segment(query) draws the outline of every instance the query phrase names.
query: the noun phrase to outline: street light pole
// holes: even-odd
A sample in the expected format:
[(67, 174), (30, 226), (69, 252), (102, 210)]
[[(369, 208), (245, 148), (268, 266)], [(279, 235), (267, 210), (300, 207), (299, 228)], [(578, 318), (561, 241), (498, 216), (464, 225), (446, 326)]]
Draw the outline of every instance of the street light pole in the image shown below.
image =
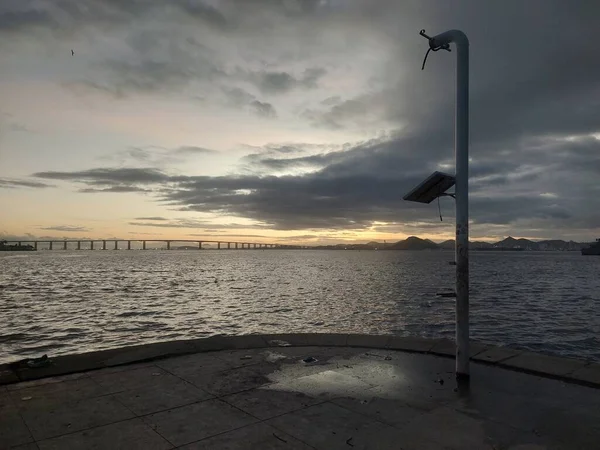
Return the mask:
[(432, 37), (428, 37), (423, 29), (420, 34), (428, 39), (431, 51), (437, 51), (441, 49), (450, 50), (449, 44), (454, 42), (457, 50), (456, 79), (455, 141), (456, 186), (455, 190), (456, 206), (456, 231), (455, 252), (456, 274), (456, 378), (468, 379), (469, 375), (469, 259), (468, 255), (469, 237), (468, 192), (469, 166), (469, 40), (461, 30), (450, 30)]

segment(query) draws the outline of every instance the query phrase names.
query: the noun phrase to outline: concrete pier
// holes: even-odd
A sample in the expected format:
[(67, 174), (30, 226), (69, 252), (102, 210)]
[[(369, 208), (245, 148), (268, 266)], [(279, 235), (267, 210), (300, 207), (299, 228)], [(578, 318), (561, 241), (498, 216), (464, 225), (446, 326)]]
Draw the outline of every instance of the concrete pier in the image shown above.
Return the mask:
[(221, 242), (218, 242), (217, 245), (217, 249), (221, 249)]
[(94, 241), (91, 241), (90, 244), (90, 250), (94, 250)]
[(114, 250), (118, 250), (118, 241), (115, 241), (114, 244)]
[(81, 241), (77, 241), (77, 250), (81, 250)]
[(146, 250), (146, 241), (142, 241), (142, 249), (145, 250)]
[(127, 249), (130, 250), (131, 250), (131, 242), (129, 239), (127, 242)]
[(51, 240), (49, 243), (49, 250), (52, 250), (53, 248), (53, 243)]
[(106, 240), (103, 240), (102, 243), (102, 250), (106, 250)]
[(166, 241), (167, 249), (168, 250), (172, 249), (171, 248), (171, 241)]
[(474, 343), (471, 347), (471, 382), (469, 387), (454, 382), (453, 342), (406, 337), (341, 334), (278, 334), (270, 335), (224, 336), (153, 344), (54, 358), (49, 366), (36, 369), (5, 365), (0, 367), (4, 382), (12, 382), (0, 390), (1, 409), (0, 434), (3, 446), (46, 449), (63, 448), (198, 448), (343, 449), (505, 449), (509, 450), (566, 449), (595, 449), (600, 439), (600, 365)]

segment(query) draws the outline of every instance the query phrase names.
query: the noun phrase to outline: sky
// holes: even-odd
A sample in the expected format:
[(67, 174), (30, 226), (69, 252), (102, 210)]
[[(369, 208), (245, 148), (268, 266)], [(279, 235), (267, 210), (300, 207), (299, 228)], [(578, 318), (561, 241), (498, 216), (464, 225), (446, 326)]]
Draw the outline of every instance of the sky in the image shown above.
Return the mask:
[(428, 44), (418, 33), (424, 28), (430, 36), (456, 27), (470, 38), (470, 230), (472, 239), (496, 241), (509, 235), (534, 239), (557, 238), (590, 241), (600, 236), (600, 66), (596, 28), (600, 3), (591, 1), (533, 0), (528, 1), (326, 0), (3, 0), (0, 4), (0, 182), (0, 237), (13, 238), (225, 239), (256, 242), (306, 244), (398, 240), (413, 235), (440, 241), (454, 236), (454, 200), (446, 196), (437, 206), (403, 202), (402, 196), (433, 171), (454, 172), (454, 134), (455, 52), (431, 52), (424, 70), (420, 69)]

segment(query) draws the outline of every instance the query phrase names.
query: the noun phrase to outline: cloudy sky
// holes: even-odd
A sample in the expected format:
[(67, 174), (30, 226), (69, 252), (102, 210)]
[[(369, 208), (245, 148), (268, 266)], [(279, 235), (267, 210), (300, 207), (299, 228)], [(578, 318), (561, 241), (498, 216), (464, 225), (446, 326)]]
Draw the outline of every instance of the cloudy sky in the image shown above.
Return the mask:
[(440, 222), (436, 204), (424, 205), (402, 202), (402, 195), (434, 170), (453, 172), (454, 53), (431, 53), (424, 71), (420, 68), (428, 43), (417, 34), (422, 27), (431, 35), (453, 28), (462, 29), (471, 40), (471, 234), (481, 240), (508, 236), (590, 240), (600, 235), (600, 69), (597, 28), (599, 2), (548, 0), (485, 2), (480, 1), (224, 0), (3, 0), (0, 4), (0, 198), (3, 204), (0, 234), (10, 236), (187, 238), (225, 236), (244, 241), (308, 243), (399, 239), (413, 234), (438, 240), (453, 237), (453, 199), (443, 198), (440, 205), (445, 221)]

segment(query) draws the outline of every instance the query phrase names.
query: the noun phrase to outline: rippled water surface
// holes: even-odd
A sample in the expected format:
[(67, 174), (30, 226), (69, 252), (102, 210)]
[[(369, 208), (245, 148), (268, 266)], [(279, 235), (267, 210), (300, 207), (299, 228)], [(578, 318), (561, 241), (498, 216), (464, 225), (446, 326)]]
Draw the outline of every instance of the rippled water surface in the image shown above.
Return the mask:
[[(452, 337), (454, 330), (454, 299), (436, 296), (437, 292), (450, 291), (453, 287), (454, 268), (447, 263), (454, 258), (451, 252), (363, 251), (232, 251), (45, 251), (26, 253), (0, 253), (0, 313), (3, 325), (0, 331), (0, 363), (31, 356), (77, 353), (143, 343), (214, 335), (277, 332), (332, 332), (387, 333), (433, 337)], [(471, 334), (474, 339), (555, 354), (600, 359), (600, 257), (585, 257), (577, 253), (513, 253), (473, 252), (471, 260)]]

